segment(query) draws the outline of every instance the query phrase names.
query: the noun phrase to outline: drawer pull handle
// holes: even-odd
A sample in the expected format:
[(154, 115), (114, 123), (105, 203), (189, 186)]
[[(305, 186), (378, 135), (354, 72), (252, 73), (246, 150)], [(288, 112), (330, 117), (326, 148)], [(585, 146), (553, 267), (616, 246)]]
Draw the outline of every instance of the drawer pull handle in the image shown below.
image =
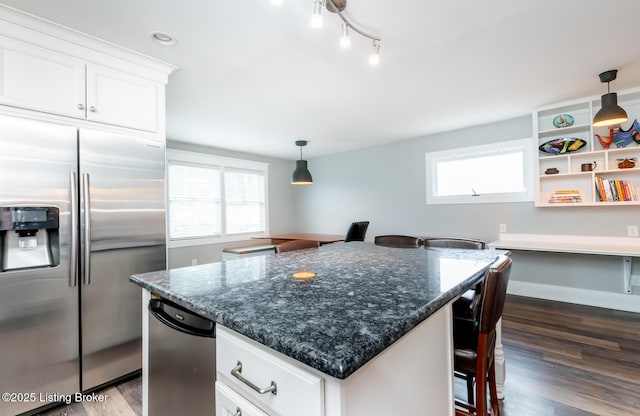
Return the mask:
[(277, 386), (275, 382), (271, 381), (271, 385), (265, 388), (260, 388), (250, 381), (243, 377), (241, 373), (242, 369), (242, 363), (239, 361), (237, 361), (237, 365), (231, 371), (231, 375), (233, 376), (249, 387), (255, 391), (260, 394), (273, 393), (271, 394), (277, 395)]
[(236, 411), (233, 416), (242, 416), (242, 410), (238, 407), (237, 406)]

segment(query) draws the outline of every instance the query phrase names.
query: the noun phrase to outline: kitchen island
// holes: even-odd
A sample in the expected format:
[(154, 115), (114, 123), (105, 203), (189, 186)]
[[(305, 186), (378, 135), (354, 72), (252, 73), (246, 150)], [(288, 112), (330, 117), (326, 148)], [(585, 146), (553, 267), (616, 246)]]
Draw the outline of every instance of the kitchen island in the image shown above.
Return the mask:
[[(401, 414), (424, 414), (453, 415), (453, 400), (451, 302), (480, 279), (500, 252), (493, 250), (418, 249), (389, 248), (361, 242), (329, 244), (322, 248), (255, 257), (131, 276), (131, 281), (143, 287), (148, 301), (150, 291), (214, 321), (218, 324), (217, 393), (231, 395), (256, 407), (242, 414), (345, 416)], [(277, 392), (259, 393), (249, 388), (241, 377), (264, 389), (277, 383)], [(299, 272), (313, 272), (315, 277), (298, 279), (292, 276)], [(273, 371), (270, 375), (261, 370), (251, 370), (260, 366)], [(282, 372), (281, 379), (274, 381), (274, 374)], [(226, 410), (234, 415), (235, 408)], [(218, 413), (227, 415), (218, 407)]]

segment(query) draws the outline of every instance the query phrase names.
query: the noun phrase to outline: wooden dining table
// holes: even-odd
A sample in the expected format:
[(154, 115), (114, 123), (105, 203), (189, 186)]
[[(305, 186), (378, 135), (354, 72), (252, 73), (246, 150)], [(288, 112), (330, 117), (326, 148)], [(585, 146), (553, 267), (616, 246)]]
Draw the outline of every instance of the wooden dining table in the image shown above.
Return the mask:
[(346, 235), (330, 234), (302, 233), (293, 233), (289, 234), (277, 234), (265, 236), (258, 236), (252, 237), (258, 239), (270, 239), (272, 244), (276, 245), (283, 243), (287, 241), (297, 240), (318, 241), (320, 245), (344, 241)]

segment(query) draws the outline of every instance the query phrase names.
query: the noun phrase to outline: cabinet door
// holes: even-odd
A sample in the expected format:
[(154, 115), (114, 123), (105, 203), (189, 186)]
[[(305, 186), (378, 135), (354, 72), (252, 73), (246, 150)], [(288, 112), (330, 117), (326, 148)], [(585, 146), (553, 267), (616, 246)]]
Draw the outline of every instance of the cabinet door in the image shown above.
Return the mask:
[(216, 416), (268, 416), (268, 415), (234, 391), (231, 388), (220, 382), (215, 382), (216, 398)]
[(158, 85), (154, 82), (123, 72), (92, 65), (88, 65), (87, 70), (87, 119), (92, 121), (150, 131), (157, 131), (157, 115)]
[(0, 38), (0, 104), (2, 104), (72, 117), (85, 118), (85, 65), (81, 62), (57, 53)]

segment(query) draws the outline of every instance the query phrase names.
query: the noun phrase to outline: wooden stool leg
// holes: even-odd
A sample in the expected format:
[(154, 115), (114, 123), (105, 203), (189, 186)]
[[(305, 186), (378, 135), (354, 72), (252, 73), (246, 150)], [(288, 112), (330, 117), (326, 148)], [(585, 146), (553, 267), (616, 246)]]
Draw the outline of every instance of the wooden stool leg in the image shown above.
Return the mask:
[(500, 412), (497, 393), (495, 365), (493, 362), (489, 370), (489, 388), (492, 411), (493, 416), (500, 416)]
[(477, 374), (476, 381), (476, 411), (478, 416), (488, 416), (487, 409), (487, 400), (486, 391), (487, 381), (486, 376), (482, 375), (487, 373)]

